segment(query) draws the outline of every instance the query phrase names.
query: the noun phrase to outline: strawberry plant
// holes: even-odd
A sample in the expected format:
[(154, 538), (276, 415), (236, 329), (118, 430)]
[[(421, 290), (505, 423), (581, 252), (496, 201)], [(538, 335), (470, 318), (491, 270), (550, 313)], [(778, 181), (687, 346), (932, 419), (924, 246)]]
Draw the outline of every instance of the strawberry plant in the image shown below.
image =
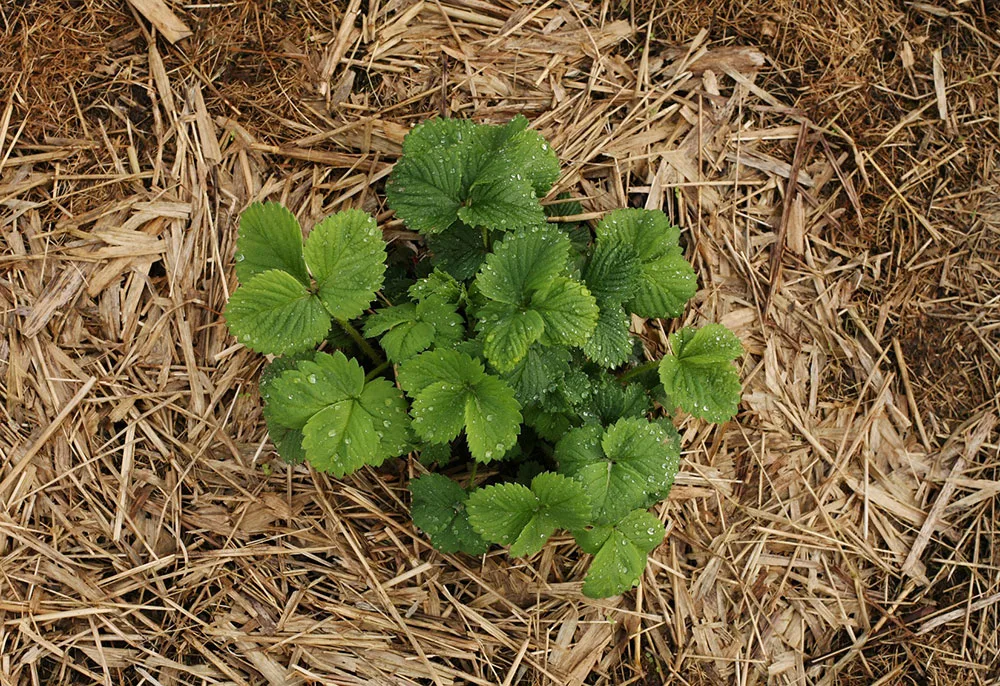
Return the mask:
[(638, 583), (649, 553), (664, 539), (664, 524), (648, 510), (669, 492), (680, 462), (680, 437), (670, 420), (654, 413), (678, 407), (707, 421), (723, 422), (736, 413), (741, 384), (733, 361), (743, 353), (737, 337), (720, 325), (680, 329), (669, 338), (670, 351), (658, 362), (647, 362), (630, 332), (631, 317), (678, 317), (696, 290), (696, 277), (679, 244), (680, 232), (661, 211), (622, 209), (608, 213), (594, 228), (547, 219), (581, 213), (578, 203), (540, 204), (560, 174), (557, 158), (545, 140), (520, 117), (501, 127), (448, 119), (432, 119), (412, 129), (386, 187), (387, 202), (401, 220), (425, 238), (427, 259), (415, 261), (390, 254), (374, 219), (358, 209), (340, 212), (318, 223), (306, 238), (292, 213), (275, 203), (253, 204), (241, 216), (235, 268), (239, 283), (224, 312), (231, 333), (249, 349), (275, 356), (260, 380), (266, 424), (280, 456), (340, 476), (399, 456), (415, 455), (431, 472), (411, 481), (413, 521), (441, 552), (481, 555), (493, 544), (507, 545), (513, 557), (533, 555), (556, 530), (567, 530), (593, 559), (582, 589), (587, 596), (604, 597), (621, 593)]

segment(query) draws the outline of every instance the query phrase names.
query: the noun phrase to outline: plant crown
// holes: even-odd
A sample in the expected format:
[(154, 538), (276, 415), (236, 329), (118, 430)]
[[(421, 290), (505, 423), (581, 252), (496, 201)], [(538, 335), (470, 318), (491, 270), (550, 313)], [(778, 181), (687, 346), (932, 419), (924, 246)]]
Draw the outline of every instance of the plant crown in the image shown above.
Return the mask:
[(441, 552), (483, 555), (491, 544), (509, 545), (514, 557), (536, 554), (556, 530), (567, 530), (593, 559), (582, 589), (590, 597), (619, 595), (639, 581), (649, 553), (664, 539), (664, 525), (648, 509), (667, 495), (680, 463), (680, 437), (668, 418), (650, 419), (657, 404), (718, 423), (736, 414), (741, 385), (734, 362), (743, 352), (731, 331), (717, 324), (682, 329), (670, 336), (670, 351), (657, 363), (646, 363), (630, 331), (631, 315), (648, 318), (678, 317), (696, 290), (696, 275), (679, 245), (680, 232), (661, 211), (622, 209), (607, 213), (592, 233), (586, 225), (546, 220), (581, 213), (579, 203), (540, 204), (560, 174), (557, 156), (521, 116), (502, 127), (440, 117), (415, 126), (404, 139), (403, 154), (387, 181), (386, 200), (405, 225), (425, 237), (431, 258), (417, 262), (390, 253), (374, 218), (359, 210), (342, 211), (316, 224), (306, 239), (294, 215), (278, 203), (254, 203), (241, 214), (235, 268), (239, 283), (224, 312), (231, 333), (249, 349), (275, 356), (260, 379), (266, 425), (280, 456), (342, 477), (366, 465), (376, 467), (389, 458), (415, 453), (423, 464), (467, 479), (468, 489), (442, 473), (429, 473), (410, 482), (413, 521)]

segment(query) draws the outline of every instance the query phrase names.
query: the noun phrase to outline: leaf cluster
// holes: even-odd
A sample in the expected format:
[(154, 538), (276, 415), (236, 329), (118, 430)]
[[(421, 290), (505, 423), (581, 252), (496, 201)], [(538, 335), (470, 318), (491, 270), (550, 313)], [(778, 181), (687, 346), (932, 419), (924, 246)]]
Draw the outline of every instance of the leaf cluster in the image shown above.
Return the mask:
[(670, 352), (657, 364), (643, 363), (630, 330), (632, 318), (678, 317), (696, 290), (696, 276), (679, 243), (680, 233), (662, 212), (628, 208), (609, 213), (594, 228), (546, 220), (582, 212), (573, 200), (542, 206), (559, 174), (559, 162), (547, 142), (520, 117), (496, 127), (463, 120), (433, 119), (416, 126), (404, 140), (403, 153), (386, 184), (386, 199), (400, 220), (424, 237), (432, 268), (408, 268), (398, 260), (386, 281), (387, 247), (373, 218), (357, 209), (340, 212), (318, 223), (306, 237), (290, 211), (275, 203), (253, 204), (241, 216), (236, 258), (237, 286), (224, 313), (231, 332), (245, 346), (274, 357), (259, 383), (269, 432), (281, 456), (339, 476), (409, 453), (467, 482), (465, 487), (439, 470), (411, 481), (413, 521), (441, 552), (481, 555), (493, 544), (506, 545), (514, 557), (536, 554), (556, 531), (567, 531), (593, 559), (582, 590), (594, 598), (622, 593), (640, 580), (649, 553), (663, 540), (664, 526), (648, 509), (667, 496), (680, 464), (680, 438), (668, 419), (650, 419), (658, 403), (670, 411), (675, 405), (708, 421), (724, 421), (736, 413), (741, 383), (733, 362), (743, 350), (733, 334), (719, 325), (680, 330), (670, 337)]

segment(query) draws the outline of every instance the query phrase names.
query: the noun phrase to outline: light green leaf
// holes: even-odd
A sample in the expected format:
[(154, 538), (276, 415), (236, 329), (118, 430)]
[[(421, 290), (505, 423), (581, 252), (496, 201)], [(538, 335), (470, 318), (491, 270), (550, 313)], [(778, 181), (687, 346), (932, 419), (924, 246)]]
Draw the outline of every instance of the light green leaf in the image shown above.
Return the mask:
[(417, 304), (416, 313), (418, 321), (430, 324), (434, 329), (434, 346), (451, 347), (465, 338), (465, 321), (457, 311), (457, 302), (448, 300), (442, 296), (436, 295), (427, 295)]
[(388, 379), (376, 378), (365, 383), (364, 388), (358, 398), (358, 404), (372, 417), (376, 435), (379, 440), (378, 452), (385, 457), (394, 457), (408, 452), (412, 446), (412, 439), (407, 404), (400, 391)]
[(680, 248), (672, 248), (667, 254), (641, 266), (639, 282), (634, 298), (626, 302), (626, 307), (631, 311), (643, 317), (677, 317), (683, 314), (684, 306), (697, 291), (697, 276), (693, 268), (683, 256)]
[(230, 331), (239, 342), (258, 352), (277, 355), (302, 351), (314, 346), (323, 340), (330, 328), (330, 317), (319, 300), (308, 292), (305, 286), (287, 271), (271, 270), (256, 275), (234, 291), (226, 307), (225, 316)]
[(557, 277), (535, 292), (531, 300), (531, 308), (540, 314), (546, 326), (540, 341), (547, 345), (582, 346), (594, 331), (599, 313), (595, 299), (581, 282), (566, 277)]
[(735, 415), (740, 401), (741, 385), (738, 372), (732, 361), (743, 353), (742, 346), (736, 336), (722, 325), (710, 324), (698, 329), (686, 328), (670, 336), (672, 353), (664, 356), (660, 363), (659, 376), (668, 395), (683, 409), (693, 415), (711, 422), (723, 422)]
[(647, 564), (648, 556), (662, 541), (665, 534), (665, 528), (658, 518), (645, 510), (639, 509), (628, 514), (612, 526), (599, 526), (590, 531), (576, 532), (577, 542), (584, 551), (595, 555), (584, 582), (583, 594), (592, 598), (604, 598), (614, 596), (629, 590), (638, 583)]
[(332, 355), (320, 352), (314, 354), (314, 358), (299, 360), (294, 368), (285, 371), (269, 382), (266, 388), (262, 388), (262, 396), (267, 403), (272, 418), (278, 425), (301, 430), (312, 416), (329, 405), (360, 395), (364, 385), (364, 371), (356, 360), (350, 359), (338, 351)]
[(436, 350), (423, 353), (400, 365), (397, 376), (398, 383), (411, 397), (415, 397), (424, 389), (435, 383), (445, 383), (454, 385), (475, 384), (485, 375), (483, 365), (466, 354), (448, 350)]
[(471, 454), (479, 463), (500, 459), (516, 444), (522, 418), (513, 391), (506, 383), (491, 375), (485, 375), (468, 392), (465, 408), (465, 418), (467, 438)]
[(566, 272), (570, 246), (568, 236), (556, 230), (548, 228), (509, 234), (486, 259), (486, 263), (477, 276), (476, 285), (480, 292), (489, 299), (519, 306), (524, 304), (528, 296)]
[(392, 362), (402, 362), (436, 344), (448, 347), (462, 339), (464, 334), (463, 321), (456, 311), (456, 306), (437, 296), (429, 296), (416, 305), (409, 303), (381, 309), (367, 318), (364, 328), (365, 337), (382, 336), (381, 345)]
[(611, 301), (598, 301), (599, 311), (597, 323), (593, 333), (583, 347), (584, 352), (588, 358), (603, 367), (608, 368), (614, 368), (625, 362), (632, 351), (632, 341), (629, 331), (629, 316), (621, 306)]
[(339, 478), (358, 469), (367, 464), (378, 466), (387, 456), (379, 452), (379, 440), (375, 429), (373, 417), (354, 400), (350, 399), (330, 405), (314, 415), (306, 424), (303, 430), (303, 446), (308, 461), (318, 470), (328, 472)]
[(528, 121), (523, 115), (519, 115), (505, 126), (480, 126), (478, 132), (476, 156), (480, 163), (478, 178), (495, 178), (511, 175), (518, 181), (526, 182), (538, 198), (544, 197), (560, 175), (559, 162), (554, 152), (542, 136), (528, 128)]
[(582, 483), (592, 500), (594, 522), (607, 523), (616, 521), (633, 509), (647, 506), (652, 496), (665, 494), (672, 484), (679, 465), (679, 448), (661, 427), (641, 419), (626, 418), (619, 421), (602, 433), (597, 425), (588, 425), (572, 431), (557, 444), (555, 454), (561, 472), (574, 477)]
[(319, 286), (318, 295), (323, 304), (334, 318), (348, 320), (359, 316), (372, 301), (383, 282), (386, 256), (386, 245), (374, 219), (364, 211), (351, 209), (335, 214), (316, 225), (305, 243), (305, 260)]
[(275, 269), (289, 273), (305, 286), (309, 286), (310, 282), (303, 257), (303, 243), (301, 227), (293, 214), (278, 202), (253, 203), (241, 214), (238, 233), (235, 270), (240, 283), (246, 284), (256, 275)]
[(428, 535), (436, 549), (445, 553), (464, 552), (471, 555), (481, 555), (487, 552), (489, 545), (470, 525), (465, 505), (469, 495), (456, 483), (447, 477), (437, 474), (427, 474), (409, 482), (412, 495), (411, 513), (414, 524)]
[(483, 352), (485, 356), (496, 370), (502, 373), (510, 371), (527, 353), (530, 346), (541, 337), (544, 327), (544, 323), (540, 315), (533, 310), (526, 310), (498, 302), (491, 302), (480, 311), (479, 329), (485, 331)]
[(471, 526), (487, 540), (511, 546), (510, 554), (515, 557), (530, 556), (540, 551), (551, 534), (558, 528), (576, 529), (587, 524), (590, 505), (587, 495), (579, 483), (555, 473), (544, 472), (533, 478), (530, 489), (518, 483), (500, 484), (477, 490), (470, 497), (467, 505)]
[(454, 439), (465, 428), (471, 454), (476, 460), (484, 462), (501, 458), (516, 442), (521, 420), (518, 404), (510, 387), (499, 379), (484, 372), (482, 365), (465, 354), (450, 350), (438, 350), (423, 353), (401, 365), (397, 377), (400, 384), (414, 400), (411, 411), (414, 418), (413, 429), (423, 440), (433, 443), (443, 443)]
[(416, 396), (411, 407), (414, 429), (421, 439), (431, 443), (446, 443), (456, 438), (465, 426), (465, 415), (469, 390), (459, 384), (440, 382), (429, 385)]

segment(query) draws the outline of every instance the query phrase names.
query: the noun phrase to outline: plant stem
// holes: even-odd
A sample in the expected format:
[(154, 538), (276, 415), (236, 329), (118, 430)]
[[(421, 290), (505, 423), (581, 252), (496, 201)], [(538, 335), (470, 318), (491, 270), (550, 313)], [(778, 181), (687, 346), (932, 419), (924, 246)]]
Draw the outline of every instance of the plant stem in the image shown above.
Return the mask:
[(343, 329), (369, 358), (374, 363), (378, 365), (385, 361), (375, 348), (361, 335), (359, 331), (355, 328), (346, 320), (337, 319), (338, 323)]
[(385, 360), (365, 375), (365, 383), (373, 379), (378, 376), (384, 371), (391, 366), (391, 362)]
[(478, 467), (478, 461), (473, 461), (469, 479), (466, 489), (467, 492), (471, 492), (475, 487), (475, 483)]
[(660, 360), (652, 360), (636, 366), (618, 377), (619, 381), (624, 383), (632, 380), (635, 378), (656, 370), (660, 364)]
[(481, 229), (482, 237), (484, 246), (487, 252), (491, 250), (490, 246), (489, 231), (487, 227), (483, 226)]

